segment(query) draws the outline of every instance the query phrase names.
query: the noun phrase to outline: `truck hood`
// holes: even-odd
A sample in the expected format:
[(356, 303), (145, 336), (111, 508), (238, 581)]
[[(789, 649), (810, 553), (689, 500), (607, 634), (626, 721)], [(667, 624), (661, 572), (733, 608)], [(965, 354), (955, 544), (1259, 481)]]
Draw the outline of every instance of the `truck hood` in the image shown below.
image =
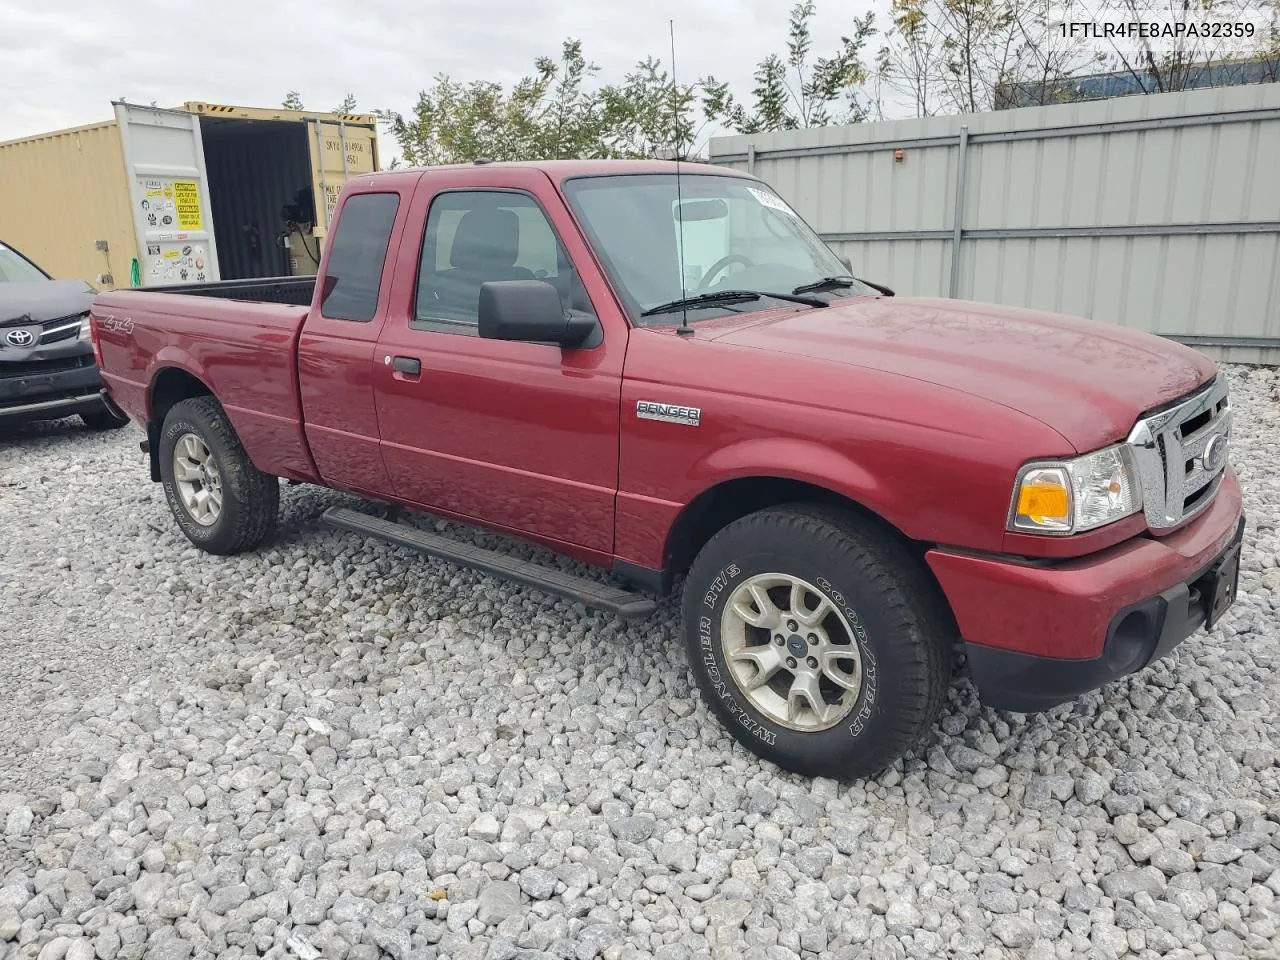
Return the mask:
[(71, 316), (88, 311), (96, 292), (92, 286), (81, 280), (47, 280), (28, 282), (0, 282), (0, 327), (34, 325), (53, 319)]
[(835, 300), (830, 307), (753, 320), (744, 317), (742, 323), (717, 321), (709, 335), (718, 342), (882, 371), (927, 382), (993, 401), (1031, 416), (1052, 427), (1081, 453), (1123, 439), (1141, 413), (1188, 393), (1214, 376), (1216, 365), (1198, 352), (1160, 337), (1096, 321), (1022, 309), (956, 300), (894, 297)]

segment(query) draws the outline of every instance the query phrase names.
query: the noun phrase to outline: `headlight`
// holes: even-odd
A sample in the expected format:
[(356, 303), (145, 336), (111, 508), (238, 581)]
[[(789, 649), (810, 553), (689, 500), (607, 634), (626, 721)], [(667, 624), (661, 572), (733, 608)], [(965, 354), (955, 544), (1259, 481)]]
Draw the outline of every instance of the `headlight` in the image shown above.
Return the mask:
[(1070, 460), (1032, 463), (1022, 468), (1015, 484), (1008, 528), (1014, 532), (1061, 535), (1083, 532), (1114, 522), (1142, 509), (1142, 494), (1131, 452), (1127, 445), (1119, 444)]
[(77, 339), (79, 341), (91, 341), (91, 331), (90, 316), (87, 312), (81, 318)]

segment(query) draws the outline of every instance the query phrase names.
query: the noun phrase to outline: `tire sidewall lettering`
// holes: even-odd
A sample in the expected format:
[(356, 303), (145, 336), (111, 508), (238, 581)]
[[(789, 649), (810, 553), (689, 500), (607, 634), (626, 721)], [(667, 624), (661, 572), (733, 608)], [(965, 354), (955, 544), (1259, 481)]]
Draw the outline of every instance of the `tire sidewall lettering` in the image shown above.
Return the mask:
[(221, 526), (225, 513), (213, 524), (205, 526), (195, 522), (191, 517), (177, 495), (175, 481), (172, 474), (173, 468), (173, 453), (178, 437), (188, 432), (200, 438), (213, 451), (209, 441), (197, 425), (185, 420), (176, 420), (165, 428), (162, 439), (162, 456), (161, 463), (162, 475), (165, 481), (162, 485), (172, 512), (187, 536), (192, 540), (207, 541), (212, 539)]
[(861, 735), (874, 711), (878, 690), (877, 665), (865, 626), (855, 610), (841, 591), (823, 577), (818, 577), (816, 583), (839, 607), (854, 633), (854, 642), (858, 645), (863, 665), (863, 687), (858, 708), (847, 726), (849, 734), (854, 737)]
[[(707, 686), (719, 699), (722, 706), (742, 728), (769, 746), (776, 746), (777, 734), (772, 728), (752, 717), (738, 697), (737, 684), (730, 678), (726, 678), (721, 671), (719, 658), (716, 653), (716, 639), (713, 635), (713, 626), (715, 622), (711, 616), (703, 614), (699, 618), (698, 626), (700, 659), (702, 667), (707, 676)], [(730, 567), (735, 578), (740, 572), (736, 565), (731, 564), (715, 579), (718, 583)], [(724, 593), (722, 587), (717, 595)]]
[(719, 572), (708, 587), (704, 594), (703, 603), (706, 608), (714, 610), (718, 599), (738, 577), (742, 573), (737, 563), (730, 563)]
[[(730, 562), (718, 572), (704, 592), (701, 605), (710, 612), (700, 614), (697, 627), (700, 664), (707, 677), (707, 685), (733, 721), (770, 746), (777, 745), (778, 728), (756, 716), (732, 677), (726, 676), (727, 666), (722, 667), (723, 654), (719, 649), (719, 622), (732, 585), (744, 575), (741, 565)], [(865, 625), (846, 596), (825, 577), (818, 577), (811, 581), (837, 605), (850, 626), (863, 663), (863, 682), (855, 712), (843, 724), (844, 731), (853, 739), (864, 734), (875, 713), (878, 693), (878, 670)], [(821, 733), (832, 734), (842, 727), (835, 727)]]

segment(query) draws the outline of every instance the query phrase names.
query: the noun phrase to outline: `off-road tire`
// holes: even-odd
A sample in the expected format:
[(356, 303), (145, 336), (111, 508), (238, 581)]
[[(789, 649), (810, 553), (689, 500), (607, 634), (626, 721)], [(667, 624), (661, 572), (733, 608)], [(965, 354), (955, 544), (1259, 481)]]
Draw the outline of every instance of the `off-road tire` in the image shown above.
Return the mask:
[(120, 417), (104, 406), (100, 410), (80, 414), (80, 417), (87, 428), (94, 431), (108, 431), (122, 428), (130, 422), (128, 417)]
[[(165, 494), (174, 517), (185, 536), (197, 547), (211, 554), (230, 555), (254, 549), (274, 533), (279, 511), (279, 486), (277, 478), (258, 470), (250, 460), (224, 411), (213, 397), (204, 396), (181, 401), (173, 406), (164, 419), (159, 441), (159, 465)], [(196, 522), (183, 504), (176, 488), (174, 474), (174, 450), (179, 438), (188, 433), (195, 434), (211, 452), (221, 476), (222, 507), (216, 520), (208, 527)]]
[[(937, 719), (952, 676), (954, 626), (937, 586), (893, 533), (850, 512), (821, 505), (797, 505), (766, 509), (734, 521), (715, 534), (699, 553), (687, 577), (683, 599), (683, 624), (690, 665), (705, 699), (734, 738), (757, 755), (796, 773), (846, 780), (877, 775), (923, 741)], [(775, 721), (751, 703), (730, 670), (721, 642), (722, 615), (736, 585), (765, 572), (783, 573), (820, 586), (843, 611), (861, 655), (864, 678), (849, 713), (837, 725), (821, 731), (798, 731)]]

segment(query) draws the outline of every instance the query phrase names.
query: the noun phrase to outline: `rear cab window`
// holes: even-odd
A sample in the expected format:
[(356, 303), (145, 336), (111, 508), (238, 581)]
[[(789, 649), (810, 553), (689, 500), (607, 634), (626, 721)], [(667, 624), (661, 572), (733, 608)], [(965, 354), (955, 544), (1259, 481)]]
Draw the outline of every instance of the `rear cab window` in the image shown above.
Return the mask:
[(389, 242), (399, 206), (400, 196), (397, 192), (356, 194), (347, 199), (337, 220), (336, 232), (331, 242), (325, 280), (329, 288), (321, 304), (321, 315), (326, 318), (362, 322), (370, 321), (377, 311), (381, 283)]

